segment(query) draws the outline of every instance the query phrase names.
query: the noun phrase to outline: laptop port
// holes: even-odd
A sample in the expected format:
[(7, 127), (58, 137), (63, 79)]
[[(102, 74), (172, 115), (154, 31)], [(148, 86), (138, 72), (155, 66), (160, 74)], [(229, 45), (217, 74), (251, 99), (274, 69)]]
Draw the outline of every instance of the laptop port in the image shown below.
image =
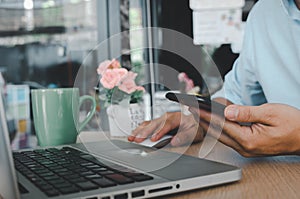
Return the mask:
[(171, 186), (166, 186), (168, 187), (165, 187), (154, 189), (149, 190), (149, 193), (154, 193), (163, 191), (170, 190), (174, 187)]
[(141, 191), (136, 191), (131, 193), (132, 198), (141, 197), (145, 195), (145, 191), (143, 190), (139, 190)]
[(119, 194), (114, 196), (114, 199), (127, 199), (128, 198), (128, 194), (126, 193), (122, 194)]

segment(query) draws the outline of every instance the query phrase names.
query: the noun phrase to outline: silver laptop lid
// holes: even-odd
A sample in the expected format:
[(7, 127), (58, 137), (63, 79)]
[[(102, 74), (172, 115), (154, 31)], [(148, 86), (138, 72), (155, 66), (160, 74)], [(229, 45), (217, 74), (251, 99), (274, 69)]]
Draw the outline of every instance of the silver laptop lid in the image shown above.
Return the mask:
[(3, 101), (3, 97), (1, 91), (0, 92), (0, 180), (0, 198), (8, 199), (15, 198), (17, 199), (20, 198), (17, 182), (16, 177), (11, 150), (8, 132), (6, 117), (5, 113), (5, 109)]

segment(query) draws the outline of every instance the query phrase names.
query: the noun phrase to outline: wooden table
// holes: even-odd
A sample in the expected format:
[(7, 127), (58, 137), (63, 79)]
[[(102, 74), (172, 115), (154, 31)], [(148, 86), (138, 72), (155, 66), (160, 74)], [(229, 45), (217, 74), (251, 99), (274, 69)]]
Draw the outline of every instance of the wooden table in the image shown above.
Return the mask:
[[(273, 199), (277, 198), (281, 199), (300, 198), (300, 156), (283, 156), (271, 157), (249, 158), (245, 158), (230, 148), (218, 142), (217, 142), (209, 153), (204, 158), (216, 161), (238, 166), (242, 168), (242, 179), (239, 181), (234, 183), (186, 192), (163, 197), (163, 198), (176, 199), (187, 199), (210, 198), (214, 199), (218, 198), (227, 199), (225, 198), (231, 199), (236, 198), (241, 199), (250, 198), (248, 199), (268, 198)], [(202, 143), (194, 144), (187, 148), (180, 147), (176, 148), (168, 148), (169, 151), (177, 152), (185, 150), (185, 154), (199, 157), (199, 153)], [(99, 133), (97, 133), (97, 137), (93, 136), (92, 132), (81, 133), (81, 140), (86, 142), (100, 140)], [(208, 139), (207, 142), (216, 142), (212, 139)]]

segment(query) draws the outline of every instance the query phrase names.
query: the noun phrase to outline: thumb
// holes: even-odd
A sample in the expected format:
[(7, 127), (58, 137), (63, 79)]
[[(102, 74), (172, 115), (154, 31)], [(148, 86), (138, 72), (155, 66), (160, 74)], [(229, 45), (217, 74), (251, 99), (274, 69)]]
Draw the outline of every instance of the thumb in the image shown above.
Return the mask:
[(247, 122), (260, 123), (263, 121), (263, 117), (264, 117), (263, 113), (259, 108), (259, 106), (246, 106), (234, 105), (230, 105), (226, 107), (224, 113), (227, 120), (238, 122)]

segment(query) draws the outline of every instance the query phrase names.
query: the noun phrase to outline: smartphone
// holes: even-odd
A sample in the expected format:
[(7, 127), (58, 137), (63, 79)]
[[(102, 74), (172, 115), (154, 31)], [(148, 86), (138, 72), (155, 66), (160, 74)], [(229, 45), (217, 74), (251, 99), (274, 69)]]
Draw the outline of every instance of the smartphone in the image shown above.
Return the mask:
[(215, 113), (221, 116), (224, 116), (224, 110), (226, 106), (222, 104), (218, 103), (214, 101), (211, 101), (209, 97), (200, 96), (196, 95), (185, 94), (179, 93), (169, 92), (167, 93), (166, 94), (166, 98), (172, 101), (173, 101), (189, 106), (194, 107), (205, 110), (211, 112)]
[[(200, 96), (196, 95), (185, 94), (179, 93), (170, 92), (166, 93), (166, 98), (172, 101), (173, 101), (189, 106), (194, 107), (208, 111), (216, 114), (220, 116), (224, 117), (224, 111), (226, 107), (226, 106), (217, 102), (213, 101), (211, 101), (209, 97)], [(253, 123), (247, 122), (237, 122), (242, 126), (251, 126), (252, 124)]]

